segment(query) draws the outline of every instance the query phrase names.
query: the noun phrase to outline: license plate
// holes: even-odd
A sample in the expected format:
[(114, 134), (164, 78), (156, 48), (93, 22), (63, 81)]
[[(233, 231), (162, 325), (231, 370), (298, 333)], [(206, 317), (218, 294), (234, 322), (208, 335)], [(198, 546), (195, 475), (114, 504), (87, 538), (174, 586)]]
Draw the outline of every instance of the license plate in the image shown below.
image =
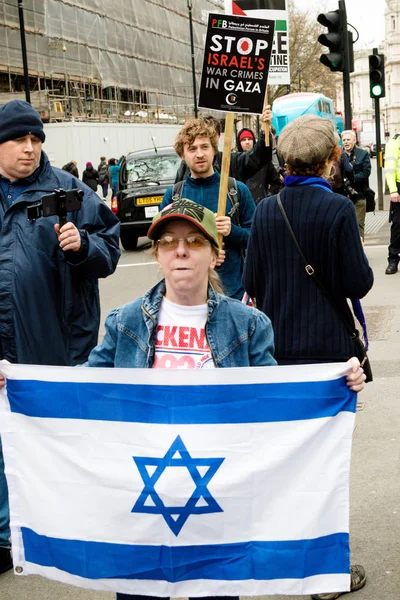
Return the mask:
[(159, 211), (158, 207), (154, 206), (156, 207), (145, 207), (145, 217), (147, 218), (151, 218), (155, 216)]
[(140, 197), (136, 199), (136, 204), (137, 206), (141, 205), (145, 205), (160, 204), (162, 200), (163, 196), (151, 196), (147, 197)]

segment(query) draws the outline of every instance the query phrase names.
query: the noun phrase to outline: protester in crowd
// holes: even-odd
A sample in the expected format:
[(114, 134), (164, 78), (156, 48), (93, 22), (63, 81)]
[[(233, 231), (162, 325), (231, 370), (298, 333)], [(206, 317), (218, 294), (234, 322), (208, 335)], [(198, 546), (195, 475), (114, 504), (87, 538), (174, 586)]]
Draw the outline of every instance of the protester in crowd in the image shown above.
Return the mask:
[(387, 142), (385, 149), (385, 163), (386, 179), (390, 194), (390, 219), (391, 225), (390, 240), (390, 244), (388, 248), (388, 265), (385, 272), (387, 275), (394, 274), (398, 271), (398, 266), (400, 254), (400, 161), (400, 134), (396, 134), (392, 139)]
[(367, 151), (356, 146), (357, 137), (354, 131), (350, 130), (344, 130), (341, 135), (343, 146), (343, 150), (340, 159), (340, 169), (342, 181), (342, 188), (334, 188), (334, 191), (347, 197), (353, 202), (356, 212), (361, 237), (364, 241), (364, 236), (366, 209), (366, 201), (365, 192), (369, 187), (369, 177), (371, 173), (371, 164), (369, 155)]
[(124, 157), (123, 156), (118, 160), (112, 157), (109, 161), (108, 171), (109, 175), (109, 180), (112, 190), (112, 197), (116, 196), (119, 188), (119, 179), (120, 173), (121, 163)]
[(71, 160), (71, 161), (65, 164), (62, 168), (62, 170), (66, 171), (73, 175), (74, 177), (78, 179), (79, 178), (79, 174), (77, 166), (77, 161), (75, 160)]
[[(272, 155), (272, 138), (270, 135), (270, 145), (266, 147), (264, 133), (262, 132), (258, 141), (250, 151), (243, 153), (232, 152), (231, 155), (229, 175), (237, 180), (244, 183), (248, 180), (267, 163), (271, 161)], [(222, 165), (222, 152), (218, 151), (218, 143), (221, 132), (221, 125), (219, 121), (211, 116), (203, 118), (207, 123), (215, 128), (217, 137), (217, 150), (214, 157), (213, 165), (216, 172), (220, 173)], [(186, 180), (190, 173), (190, 167), (185, 163), (184, 156), (176, 175), (175, 183)], [(270, 124), (272, 120), (272, 113), (268, 104), (265, 108), (261, 117), (261, 122)]]
[(100, 162), (98, 166), (97, 170), (99, 173), (103, 171), (107, 171), (108, 167), (108, 165), (107, 160), (105, 156), (101, 156), (100, 158)]
[[(43, 124), (38, 113), (26, 102), (13, 100), (0, 107), (0, 255), (0, 358), (14, 363), (64, 365), (73, 365), (84, 362), (97, 342), (100, 316), (98, 278), (110, 275), (115, 269), (120, 255), (119, 244), (119, 221), (100, 198), (69, 173), (51, 166), (41, 146), (45, 139)], [(52, 194), (59, 188), (67, 190), (78, 188), (85, 191), (81, 209), (68, 214), (68, 222), (60, 227), (57, 216), (52, 216), (28, 220), (27, 206), (39, 203), (43, 196)], [(12, 567), (10, 551), (7, 489), (2, 454), (0, 449), (0, 573)]]
[(282, 158), (278, 153), (277, 148), (278, 139), (276, 133), (276, 128), (271, 124), (270, 130), (272, 137), (273, 141), (272, 150), (272, 162), (275, 168), (279, 175), (281, 184), (283, 184), (283, 178), (285, 174), (285, 164)]
[(82, 178), (83, 183), (87, 184), (95, 193), (97, 190), (99, 179), (99, 175), (97, 170), (95, 170), (91, 162), (86, 162), (86, 168), (83, 173)]
[[(179, 197), (183, 197), (192, 200), (216, 213), (218, 208), (218, 200), (220, 181), (220, 174), (214, 169), (213, 162), (214, 157), (218, 151), (218, 138), (215, 128), (202, 119), (192, 119), (187, 121), (176, 140), (175, 150), (180, 157), (184, 159), (190, 170), (190, 175), (183, 184), (177, 184), (166, 191), (161, 206), (161, 210)], [(218, 232), (224, 236), (225, 250), (224, 260), (219, 269), (224, 291), (230, 297), (241, 299), (244, 292), (241, 281), (243, 269), (243, 258), (249, 234), (255, 208), (255, 204), (247, 187), (242, 183), (233, 181), (232, 184), (238, 188), (228, 195), (226, 206), (226, 216), (220, 216), (216, 218)], [(178, 195), (177, 185), (181, 191)]]
[(105, 156), (100, 157), (100, 162), (97, 170), (99, 175), (99, 179), (98, 181), (102, 188), (103, 199), (106, 200), (108, 193), (109, 179), (108, 168), (108, 164)]
[(242, 128), (237, 134), (237, 152), (246, 152), (253, 149), (256, 140), (254, 132), (250, 129), (246, 128)]
[[(275, 336), (275, 357), (279, 364), (287, 365), (308, 363), (339, 362), (349, 359), (355, 352), (354, 344), (338, 312), (346, 314), (349, 321), (355, 323), (346, 298), (360, 299), (368, 293), (373, 283), (373, 274), (363, 250), (353, 203), (332, 191), (327, 179), (330, 175), (332, 162), (340, 156), (339, 139), (330, 120), (308, 114), (291, 122), (283, 130), (278, 141), (278, 151), (286, 162), (285, 188), (279, 194), (282, 204), (299, 246), (309, 264), (307, 270), (280, 210), (277, 196), (262, 201), (257, 207), (248, 246), (243, 282), (246, 290), (255, 300), (258, 308), (271, 318)], [(364, 586), (366, 577), (363, 567), (356, 565), (351, 568), (351, 592)], [(312, 278), (313, 269), (334, 300), (335, 307)], [(320, 600), (328, 600), (338, 597), (337, 593), (312, 596)]]
[[(153, 245), (153, 252), (165, 278), (139, 299), (111, 312), (106, 321), (106, 333), (101, 345), (94, 349), (89, 357), (87, 367), (156, 368), (213, 368), (267, 366), (276, 365), (273, 355), (273, 333), (269, 319), (261, 312), (229, 298), (221, 294), (217, 275), (214, 270), (218, 253), (218, 237), (215, 218), (212, 212), (186, 199), (181, 199), (163, 210), (154, 217), (148, 233)], [(162, 334), (166, 326), (174, 327), (178, 340), (180, 329), (195, 329), (197, 334), (189, 337), (191, 345), (186, 355), (176, 351), (176, 346), (166, 343)], [(352, 363), (353, 369), (347, 380), (347, 385), (357, 392), (363, 388), (363, 372), (356, 359)], [(117, 600), (140, 600), (142, 596), (117, 594)]]
[[(278, 193), (283, 186), (279, 173), (275, 166), (273, 159), (264, 165), (260, 170), (247, 181), (245, 182), (250, 191), (255, 202), (257, 204), (265, 197)], [(254, 133), (250, 129), (244, 128), (237, 133), (237, 153), (246, 152), (252, 150), (256, 142)], [(272, 153), (276, 155), (276, 145), (274, 140), (274, 136), (271, 125), (272, 143)]]

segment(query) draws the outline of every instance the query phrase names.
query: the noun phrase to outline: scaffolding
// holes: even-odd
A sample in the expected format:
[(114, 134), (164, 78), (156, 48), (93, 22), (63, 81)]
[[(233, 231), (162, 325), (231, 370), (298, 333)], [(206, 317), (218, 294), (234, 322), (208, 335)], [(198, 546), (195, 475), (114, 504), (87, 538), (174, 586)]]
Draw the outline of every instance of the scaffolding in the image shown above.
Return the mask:
[[(183, 0), (24, 0), (24, 11), (29, 73), (33, 104), (41, 113), (44, 120), (51, 121), (74, 119), (112, 121), (167, 121), (181, 120), (193, 113), (193, 99), (188, 2)], [(17, 0), (0, 0), (0, 103), (4, 97), (19, 97), (24, 89)], [(223, 12), (224, 0), (196, 0), (193, 4), (194, 45), (197, 77), (200, 75), (208, 12)]]

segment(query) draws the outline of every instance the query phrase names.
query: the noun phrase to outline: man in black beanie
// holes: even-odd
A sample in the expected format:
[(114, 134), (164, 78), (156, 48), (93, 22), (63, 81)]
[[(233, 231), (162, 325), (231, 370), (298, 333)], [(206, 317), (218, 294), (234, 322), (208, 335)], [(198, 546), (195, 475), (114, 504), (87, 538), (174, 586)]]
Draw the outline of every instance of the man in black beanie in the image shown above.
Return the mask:
[[(52, 167), (42, 149), (45, 133), (39, 114), (26, 102), (13, 100), (0, 107), (0, 358), (15, 363), (33, 364), (72, 365), (83, 363), (97, 342), (100, 317), (98, 278), (106, 277), (114, 272), (120, 255), (119, 244), (119, 222), (107, 205), (87, 186), (63, 170)], [(67, 214), (68, 222), (60, 228), (57, 217), (48, 217), (30, 221), (27, 216), (27, 206), (40, 201), (42, 197), (60, 189), (80, 188), (84, 193), (81, 209)], [(11, 568), (8, 496), (0, 441), (0, 574)], [(0, 375), (0, 388), (5, 383)]]

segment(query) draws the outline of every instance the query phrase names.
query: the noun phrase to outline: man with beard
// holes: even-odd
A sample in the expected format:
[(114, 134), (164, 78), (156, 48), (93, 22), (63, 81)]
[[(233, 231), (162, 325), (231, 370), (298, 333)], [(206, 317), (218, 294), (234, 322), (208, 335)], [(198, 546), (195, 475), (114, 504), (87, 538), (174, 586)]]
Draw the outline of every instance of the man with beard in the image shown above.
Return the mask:
[[(177, 154), (183, 159), (190, 170), (190, 174), (183, 184), (175, 184), (180, 187), (179, 193), (172, 187), (167, 190), (161, 203), (160, 210), (180, 198), (189, 199), (217, 213), (220, 181), (220, 175), (214, 168), (213, 163), (215, 155), (218, 151), (218, 136), (215, 128), (204, 119), (192, 119), (187, 122), (177, 137), (175, 147)], [(243, 258), (249, 236), (253, 216), (255, 209), (255, 204), (247, 187), (242, 182), (236, 182), (236, 190), (237, 202), (232, 203), (232, 195), (228, 194), (225, 216), (216, 217), (217, 229), (218, 233), (224, 236), (224, 252), (218, 260), (219, 272), (225, 294), (231, 297), (241, 299), (244, 292), (241, 280), (243, 269)]]

